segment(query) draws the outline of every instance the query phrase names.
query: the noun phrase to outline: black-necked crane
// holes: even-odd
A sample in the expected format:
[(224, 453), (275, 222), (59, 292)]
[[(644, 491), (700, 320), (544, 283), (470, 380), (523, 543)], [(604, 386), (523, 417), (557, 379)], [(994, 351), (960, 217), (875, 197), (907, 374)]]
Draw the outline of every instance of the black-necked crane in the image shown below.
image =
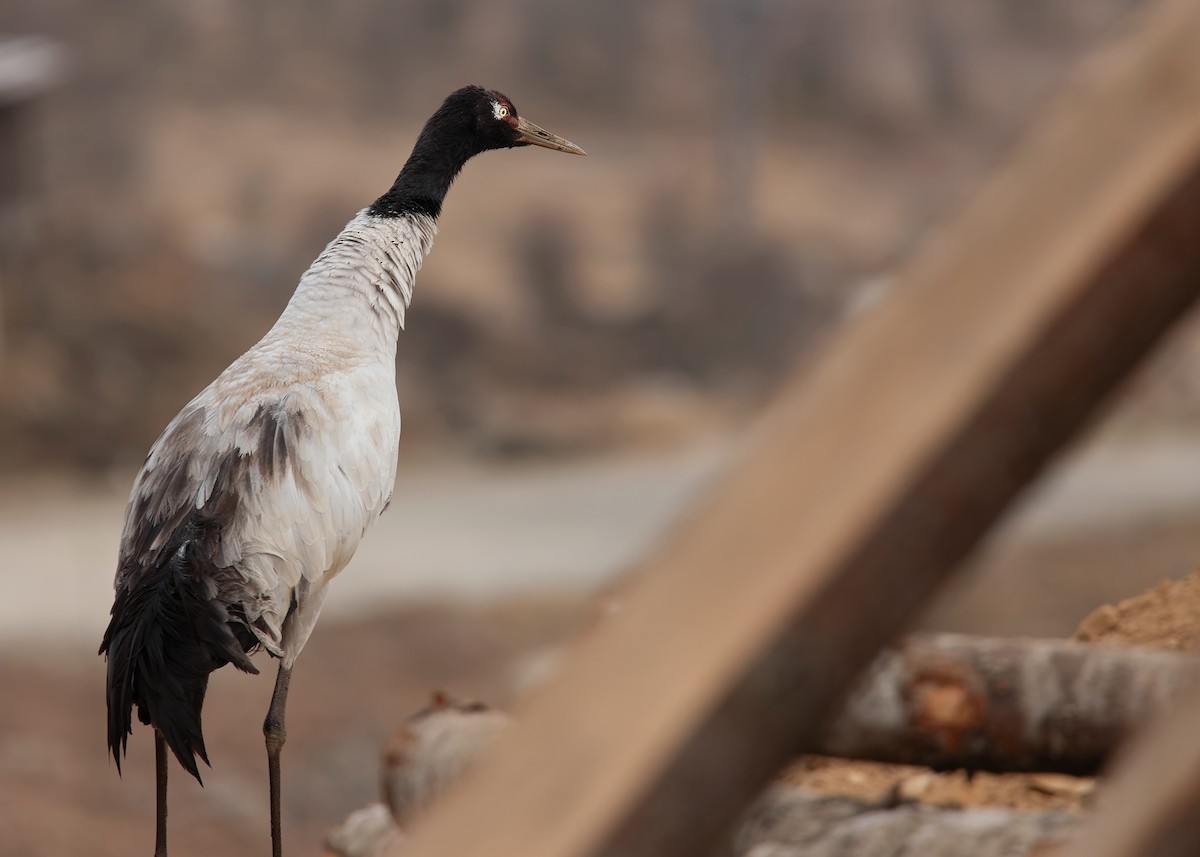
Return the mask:
[(201, 712), (210, 672), (227, 664), (257, 674), (248, 654), (262, 647), (281, 662), (263, 728), (268, 755), (272, 854), (281, 857), (279, 757), (285, 738), (285, 708), (293, 665), (315, 626), (330, 581), (348, 564), (366, 530), (388, 505), (395, 477), (400, 418), (395, 381), (396, 348), (417, 271), (431, 246), (442, 204), (452, 182), (469, 158), (488, 150), (533, 145), (580, 155), (584, 150), (520, 117), (510, 99), (497, 92), (470, 85), (451, 94), (424, 126), (410, 156), (391, 188), (353, 218), (308, 268), (283, 313), (267, 334), (181, 410), (154, 444), (132, 488), (122, 531), (111, 619), (99, 651), (107, 656), (108, 744), (119, 769), (132, 727), (132, 710), (155, 731), (157, 794), (156, 855), (166, 855), (167, 748), (198, 781), (197, 758), (209, 763), (201, 729)]

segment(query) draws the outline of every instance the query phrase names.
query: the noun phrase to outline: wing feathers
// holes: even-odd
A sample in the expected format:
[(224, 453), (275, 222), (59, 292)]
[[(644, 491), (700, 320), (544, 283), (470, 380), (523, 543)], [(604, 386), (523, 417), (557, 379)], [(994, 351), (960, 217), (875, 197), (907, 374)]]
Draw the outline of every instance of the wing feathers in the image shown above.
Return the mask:
[(209, 672), (227, 662), (253, 672), (246, 653), (260, 644), (276, 657), (294, 656), (283, 630), (291, 627), (301, 646), (315, 620), (318, 598), (300, 620), (288, 621), (290, 610), (309, 593), (320, 595), (329, 579), (349, 561), (366, 529), (382, 511), (394, 474), (399, 423), (391, 377), (380, 374), (346, 378), (331, 390), (295, 392), (232, 405), (215, 384), (183, 410), (158, 439), (137, 480), (126, 512), (112, 618), (101, 649), (109, 658), (109, 745), (116, 758), (123, 753), (135, 706), (141, 719), (161, 729), (184, 768), (197, 775), (197, 758), (207, 761), (199, 717)]

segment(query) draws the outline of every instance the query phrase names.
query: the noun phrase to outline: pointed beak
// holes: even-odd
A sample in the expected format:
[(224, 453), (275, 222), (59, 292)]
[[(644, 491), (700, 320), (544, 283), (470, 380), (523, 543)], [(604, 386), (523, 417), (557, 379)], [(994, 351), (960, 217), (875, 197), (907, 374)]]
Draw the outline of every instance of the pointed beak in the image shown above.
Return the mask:
[(578, 155), (586, 155), (585, 151), (580, 147), (563, 138), (555, 135), (530, 122), (522, 117), (517, 118), (517, 142), (527, 144)]

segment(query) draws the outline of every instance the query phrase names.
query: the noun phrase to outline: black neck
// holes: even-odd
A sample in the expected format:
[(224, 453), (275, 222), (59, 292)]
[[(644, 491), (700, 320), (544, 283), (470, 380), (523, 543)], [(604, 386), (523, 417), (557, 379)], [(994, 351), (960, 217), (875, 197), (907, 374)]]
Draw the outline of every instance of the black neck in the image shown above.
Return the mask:
[(472, 128), (467, 125), (470, 118), (438, 111), (424, 127), (408, 160), (391, 188), (368, 209), (371, 214), (382, 217), (397, 217), (412, 213), (424, 214), (435, 219), (439, 216), (444, 199), (454, 179), (468, 160), (478, 152)]

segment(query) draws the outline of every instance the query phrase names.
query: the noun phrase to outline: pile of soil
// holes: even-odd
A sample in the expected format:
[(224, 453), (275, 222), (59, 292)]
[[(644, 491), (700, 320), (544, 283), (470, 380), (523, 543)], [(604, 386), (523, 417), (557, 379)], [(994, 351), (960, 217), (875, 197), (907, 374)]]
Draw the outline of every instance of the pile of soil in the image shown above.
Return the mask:
[(1083, 642), (1144, 646), (1174, 651), (1191, 650), (1200, 647), (1200, 571), (1178, 580), (1165, 580), (1141, 594), (1112, 605), (1098, 607), (1082, 620), (1072, 639)]

